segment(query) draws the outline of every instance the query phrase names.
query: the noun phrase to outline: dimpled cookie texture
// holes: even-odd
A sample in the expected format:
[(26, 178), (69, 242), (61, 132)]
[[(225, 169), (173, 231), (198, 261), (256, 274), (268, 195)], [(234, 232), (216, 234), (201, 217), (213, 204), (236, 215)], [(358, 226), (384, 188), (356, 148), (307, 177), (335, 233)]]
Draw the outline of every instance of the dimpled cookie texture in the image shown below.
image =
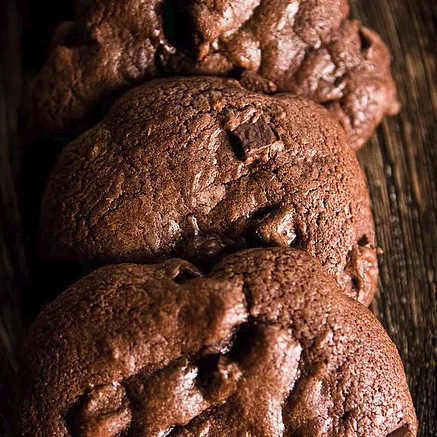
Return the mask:
[(39, 129), (44, 132), (80, 131), (97, 119), (108, 103), (125, 90), (154, 76), (165, 74), (199, 74), (239, 76), (243, 70), (247, 85), (260, 87), (267, 92), (288, 91), (310, 98), (326, 105), (346, 129), (351, 147), (358, 148), (365, 143), (385, 114), (394, 114), (400, 109), (390, 69), (390, 57), (386, 47), (377, 34), (355, 21), (348, 20), (349, 6), (347, 0), (166, 0), (126, 0), (122, 2), (110, 0), (81, 0), (76, 2), (76, 20), (61, 25), (55, 35), (51, 54), (46, 64), (31, 83), (31, 111)]
[(231, 255), (205, 277), (186, 261), (173, 259), (157, 265), (112, 265), (96, 270), (66, 290), (40, 314), (29, 331), (25, 350), (26, 364), (20, 418), (23, 437), (61, 436), (112, 437), (162, 436), (257, 437), (303, 436), (308, 437), (384, 436), (413, 437), (417, 431), (417, 421), (397, 350), (375, 317), (361, 304), (345, 295), (314, 258), (302, 251), (288, 248), (258, 248)]
[(324, 108), (315, 103), (285, 94), (268, 96), (243, 89), (235, 80), (207, 77), (157, 79), (132, 90), (117, 102), (103, 121), (68, 145), (61, 155), (47, 186), (42, 205), (42, 248), (54, 259), (77, 259), (84, 263), (147, 262), (177, 256), (199, 263), (209, 259), (213, 262), (228, 252), (260, 245), (300, 247), (317, 257), (348, 294), (366, 304), (370, 302), (376, 289), (378, 273), (373, 224), (364, 177), (342, 129)]

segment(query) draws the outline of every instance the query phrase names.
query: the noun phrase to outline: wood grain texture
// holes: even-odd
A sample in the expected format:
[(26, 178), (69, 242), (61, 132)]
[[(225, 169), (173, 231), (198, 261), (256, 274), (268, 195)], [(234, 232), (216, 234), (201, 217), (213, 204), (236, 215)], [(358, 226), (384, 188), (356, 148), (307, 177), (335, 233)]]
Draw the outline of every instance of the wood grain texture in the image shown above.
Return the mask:
[(12, 435), (12, 417), (16, 400), (15, 379), (14, 374), (17, 369), (17, 362), (16, 358), (23, 332), (19, 308), (19, 285), (21, 280), (27, 276), (25, 264), (24, 249), (21, 238), (19, 210), (17, 204), (11, 161), (11, 145), (18, 143), (17, 139), (19, 114), (21, 103), (22, 70), (20, 65), (19, 30), (19, 18), (16, 4), (12, 2), (0, 2), (0, 33), (1, 37), (0, 64), (0, 406), (0, 435), (5, 436)]
[(353, 15), (377, 31), (388, 45), (392, 54), (392, 67), (403, 108), (397, 117), (385, 120), (368, 146), (359, 153), (359, 159), (365, 171), (373, 207), (378, 243), (385, 253), (380, 258), (380, 291), (372, 308), (397, 346), (403, 360), (419, 422), (419, 435), (424, 437), (437, 436), (437, 179), (437, 2), (430, 0), (352, 0)]
[[(358, 155), (366, 175), (373, 206), (378, 242), (384, 253), (380, 258), (380, 291), (372, 307), (398, 348), (402, 357), (420, 424), (419, 437), (437, 437), (437, 148), (437, 0), (351, 0), (352, 15), (377, 31), (387, 43), (392, 54), (392, 66), (403, 108), (398, 116), (384, 121), (368, 145)], [(0, 54), (0, 389), (0, 402), (12, 398), (5, 388), (15, 382), (12, 375), (22, 331), (18, 308), (19, 288), (27, 276), (19, 227), (20, 218), (15, 195), (10, 162), (10, 146), (19, 143), (16, 136), (23, 75), (29, 73), (32, 64), (28, 55), (25, 71), (20, 66), (19, 30), (22, 17), (17, 14), (17, 1), (7, 0), (0, 3), (1, 45)], [(0, 410), (0, 435), (6, 435), (7, 410)], [(30, 5), (28, 0), (22, 0), (22, 4)], [(39, 52), (43, 57), (44, 49), (40, 47)]]

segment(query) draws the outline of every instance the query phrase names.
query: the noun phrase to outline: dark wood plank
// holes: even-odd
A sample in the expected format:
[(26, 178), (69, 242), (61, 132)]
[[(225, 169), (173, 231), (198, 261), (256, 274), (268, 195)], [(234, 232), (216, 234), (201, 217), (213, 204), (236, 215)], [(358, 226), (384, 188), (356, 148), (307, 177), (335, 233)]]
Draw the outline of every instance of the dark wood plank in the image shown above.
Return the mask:
[(399, 349), (404, 365), (420, 425), (419, 435), (423, 437), (437, 436), (437, 173), (437, 3), (432, 0), (354, 0), (352, 4), (354, 15), (381, 34), (391, 50), (393, 70), (403, 108), (399, 116), (385, 121), (370, 143), (358, 156), (365, 171), (372, 200), (378, 241), (384, 253), (380, 258), (380, 291), (373, 308)]
[(18, 123), (21, 104), (22, 69), (20, 64), (19, 31), (19, 17), (14, 2), (0, 2), (0, 31), (2, 46), (0, 53), (0, 389), (0, 435), (12, 436), (12, 414), (14, 409), (16, 390), (14, 374), (17, 369), (16, 357), (23, 332), (19, 309), (19, 284), (22, 279), (27, 276), (25, 267), (24, 248), (21, 241), (20, 218), (13, 179), (10, 153), (12, 144), (17, 142)]

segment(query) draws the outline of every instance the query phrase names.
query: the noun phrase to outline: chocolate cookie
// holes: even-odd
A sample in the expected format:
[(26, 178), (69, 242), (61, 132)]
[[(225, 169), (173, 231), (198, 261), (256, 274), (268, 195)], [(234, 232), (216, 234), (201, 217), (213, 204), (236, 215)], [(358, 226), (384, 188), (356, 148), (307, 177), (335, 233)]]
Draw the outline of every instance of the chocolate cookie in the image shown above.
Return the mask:
[(160, 265), (126, 265), (107, 266), (92, 273), (68, 289), (43, 311), (29, 331), (26, 349), (25, 385), (22, 398), (21, 421), (23, 437), (62, 436), (113, 437), (162, 436), (222, 437), (261, 436), (269, 437), (296, 436), (416, 436), (417, 422), (398, 352), (375, 317), (362, 305), (344, 295), (315, 259), (299, 250), (276, 248), (251, 250), (228, 257), (208, 278), (202, 278), (193, 266), (182, 260), (170, 260)]
[(158, 75), (191, 74), (225, 75), (239, 78), (242, 70), (249, 86), (254, 85), (253, 73), (265, 79), (270, 90), (289, 91), (315, 100), (326, 105), (339, 120), (348, 133), (350, 143), (355, 149), (364, 144), (385, 114), (395, 114), (399, 109), (395, 87), (390, 70), (390, 58), (386, 47), (378, 35), (355, 21), (348, 20), (349, 7), (346, 0), (281, 0), (219, 1), (199, 0), (173, 1), (153, 0), (128, 0), (121, 2), (106, 0), (81, 0), (76, 3), (76, 21), (62, 24), (54, 38), (54, 47), (47, 62), (33, 82), (31, 88), (31, 111), (39, 130), (60, 133), (82, 130), (100, 117), (115, 98), (132, 86)]
[(390, 56), (386, 47), (378, 35), (355, 20), (348, 20), (349, 8), (347, 0), (290, 0), (263, 0), (245, 1), (225, 0), (220, 2), (205, 0), (191, 0), (186, 7), (186, 14), (191, 17), (194, 29), (192, 34), (196, 44), (197, 57), (195, 63), (185, 57), (183, 71), (193, 73), (231, 75), (238, 69), (256, 73), (274, 85), (276, 90), (290, 92), (316, 101), (325, 105), (340, 122), (347, 133), (350, 145), (356, 149), (364, 145), (385, 114), (394, 115), (399, 111), (399, 104), (396, 98), (396, 88), (390, 70)]
[(46, 64), (32, 82), (30, 91), (32, 112), (35, 122), (42, 132), (46, 131), (60, 133), (71, 131), (81, 131), (96, 119), (102, 116), (116, 97), (139, 82), (152, 78), (161, 72), (160, 58), (165, 65), (165, 58), (174, 51), (174, 47), (166, 41), (163, 25), (164, 9), (164, 0), (133, 1), (91, 0), (77, 0), (75, 4), (76, 21), (61, 24), (54, 36), (52, 52)]
[(371, 301), (376, 288), (378, 274), (373, 223), (363, 174), (341, 128), (322, 106), (287, 94), (268, 96), (245, 90), (235, 80), (206, 77), (191, 77), (152, 81), (131, 91), (117, 102), (103, 121), (68, 145), (64, 150), (48, 183), (42, 207), (42, 239), (52, 259), (80, 259), (83, 263), (140, 262), (160, 260), (176, 255), (196, 262), (215, 261), (225, 253), (252, 246), (273, 245), (300, 247), (317, 257), (348, 294), (367, 304)]

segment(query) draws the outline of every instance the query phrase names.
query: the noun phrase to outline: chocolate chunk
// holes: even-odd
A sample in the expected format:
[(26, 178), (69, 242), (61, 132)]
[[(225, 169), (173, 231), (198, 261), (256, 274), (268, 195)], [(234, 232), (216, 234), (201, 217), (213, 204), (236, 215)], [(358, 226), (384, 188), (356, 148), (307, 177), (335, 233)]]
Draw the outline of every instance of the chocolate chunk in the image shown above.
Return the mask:
[(408, 425), (405, 425), (401, 427), (387, 435), (387, 437), (413, 437), (415, 434), (409, 429)]
[(240, 160), (241, 158), (246, 162), (251, 162), (259, 155), (268, 150), (265, 149), (275, 149), (277, 150), (283, 148), (283, 143), (279, 141), (271, 127), (267, 123), (262, 117), (253, 123), (245, 123), (237, 127), (232, 133), (238, 138), (242, 151), (242, 156), (237, 156)]

